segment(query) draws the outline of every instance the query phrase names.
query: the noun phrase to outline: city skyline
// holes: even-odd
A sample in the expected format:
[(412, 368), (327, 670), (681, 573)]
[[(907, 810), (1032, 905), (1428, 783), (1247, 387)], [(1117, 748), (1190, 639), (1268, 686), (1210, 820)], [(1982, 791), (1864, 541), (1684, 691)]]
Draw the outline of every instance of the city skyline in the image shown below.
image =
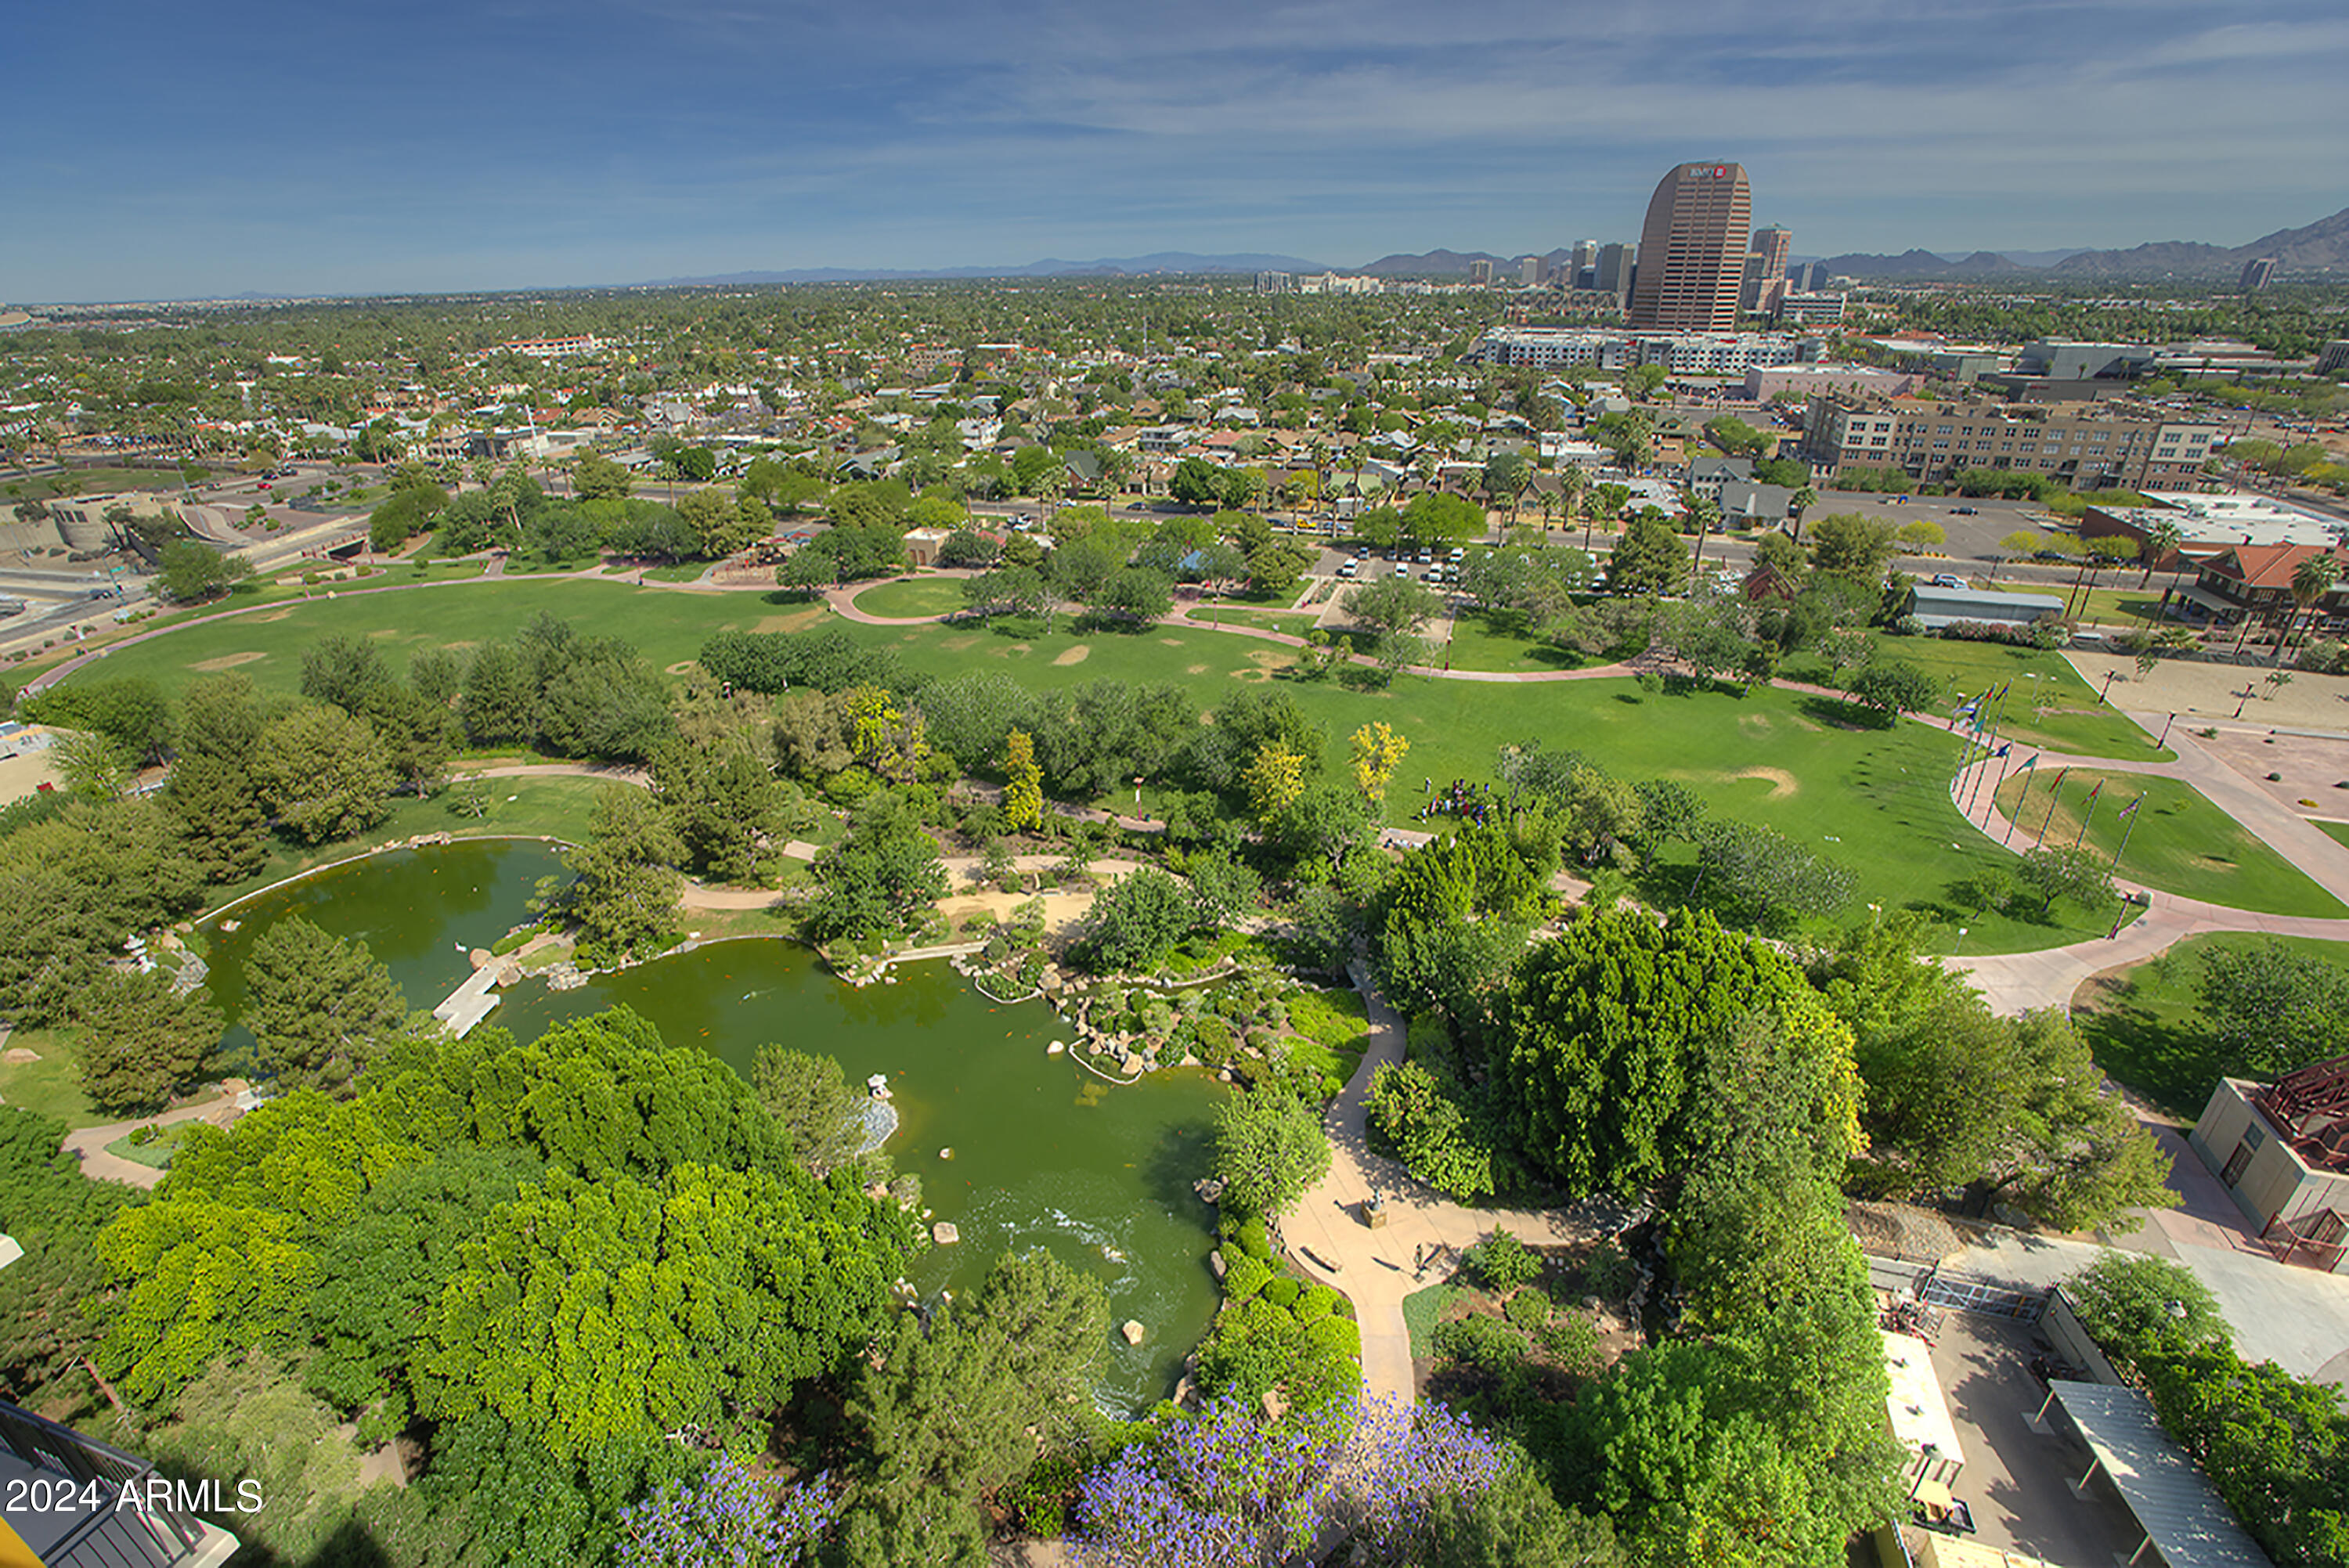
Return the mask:
[[(1650, 17), (1613, 8), (1487, 3), (1449, 12), (1433, 37), (1423, 15), (1383, 1), (1105, 16), (1054, 0), (985, 14), (908, 3), (852, 16), (750, 0), (599, 0), (572, 7), (514, 0), (481, 11), (429, 0), (388, 29), (371, 16), (253, 0), (206, 15), (128, 0), (103, 13), (54, 8), (20, 21), (15, 219), (0, 240), (0, 298), (26, 301), (562, 287), (794, 268), (1017, 266), (1042, 257), (1275, 251), (1345, 266), (1439, 245), (1540, 254), (1586, 237), (1632, 239), (1658, 170), (1694, 157), (1737, 160), (1807, 253), (2124, 246), (2173, 237), (2233, 244), (2336, 210), (2338, 131), (2324, 108), (2349, 54), (2349, 19), (2314, 0), (2282, 0), (2225, 17), (2158, 0), (2080, 9), (1896, 2), (1862, 27), (1842, 14), (1701, 4)], [(2068, 129), (2051, 138), (2042, 109), (2059, 102)], [(123, 90), (92, 98), (96, 64)]]

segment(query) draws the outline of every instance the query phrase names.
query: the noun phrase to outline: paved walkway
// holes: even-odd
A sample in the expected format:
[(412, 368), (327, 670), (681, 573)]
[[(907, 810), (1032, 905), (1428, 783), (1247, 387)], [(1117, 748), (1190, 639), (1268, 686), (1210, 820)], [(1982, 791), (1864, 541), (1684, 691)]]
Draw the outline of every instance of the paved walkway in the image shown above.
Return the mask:
[(94, 1180), (111, 1180), (150, 1190), (160, 1182), (165, 1171), (108, 1153), (106, 1146), (144, 1125), (170, 1125), (218, 1114), (231, 1103), (226, 1098), (217, 1096), (155, 1115), (73, 1130), (62, 1140), (62, 1150), (78, 1160), (84, 1175)]
[[(2349, 942), (2349, 918), (2288, 916), (2246, 911), (2145, 887), (2126, 878), (2115, 878), (2117, 887), (2150, 900), (2145, 914), (2113, 935), (2052, 949), (1956, 961), (1951, 967), (1970, 975), (1997, 1012), (2010, 1015), (2048, 1006), (2067, 1006), (2080, 985), (2102, 970), (2146, 962), (2187, 937), (2235, 930)], [(2178, 755), (2172, 762), (2143, 758), (2104, 758), (2040, 752), (2037, 771), (2071, 768), (2173, 779), (2188, 784), (2334, 896), (2349, 903), (2349, 848), (2340, 844), (2203, 747), (2197, 738), (2172, 727), (2168, 743)], [(1961, 771), (1951, 784), (1952, 803), (1991, 839), (2020, 851), (2030, 846), (2031, 825), (2012, 823), (1997, 808), (1995, 798), (2002, 765), (1985, 761)], [(2126, 714), (2152, 736), (2166, 715)], [(2002, 768), (2011, 779), (2015, 758), (2011, 753)]]
[[(1417, 1385), (1402, 1301), (1450, 1272), (1433, 1264), (1441, 1250), (1464, 1251), (1498, 1226), (1533, 1245), (1564, 1245), (1594, 1240), (1596, 1233), (1569, 1211), (1475, 1210), (1444, 1200), (1413, 1180), (1400, 1163), (1371, 1152), (1366, 1134), (1366, 1104), (1370, 1077), (1383, 1063), (1400, 1062), (1404, 1056), (1405, 1026), (1358, 963), (1351, 977), (1365, 1000), (1371, 1033), (1361, 1062), (1344, 1092), (1324, 1113), (1332, 1152), (1330, 1171), (1282, 1222), (1283, 1237), (1308, 1274), (1345, 1293), (1354, 1305), (1361, 1331), (1364, 1393), (1413, 1402)], [(1374, 1199), (1382, 1202), (1388, 1221), (1377, 1231), (1364, 1223), (1362, 1205)], [(1425, 1276), (1415, 1266), (1424, 1258), (1430, 1264)]]

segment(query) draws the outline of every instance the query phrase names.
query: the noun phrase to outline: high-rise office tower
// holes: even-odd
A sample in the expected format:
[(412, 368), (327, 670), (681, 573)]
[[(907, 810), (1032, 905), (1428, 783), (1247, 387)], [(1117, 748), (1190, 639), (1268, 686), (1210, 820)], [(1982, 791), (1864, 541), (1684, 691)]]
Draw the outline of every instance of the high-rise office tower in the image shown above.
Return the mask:
[(1494, 269), (1491, 260), (1478, 258), (1471, 261), (1469, 266), (1469, 281), (1472, 286), (1487, 286), (1493, 282)]
[(1795, 230), (1773, 227), (1754, 229), (1754, 245), (1745, 254), (1750, 263), (1757, 257), (1762, 264), (1762, 277), (1753, 285), (1753, 299), (1737, 302), (1755, 315), (1775, 315), (1780, 298), (1785, 298), (1785, 258), (1795, 246)]
[(1531, 287), (1539, 284), (1543, 279), (1544, 266), (1543, 257), (1536, 255), (1528, 255), (1518, 259), (1518, 280), (1521, 286)]
[(1729, 332), (1737, 326), (1744, 251), (1737, 242), (1751, 233), (1751, 193), (1745, 171), (1739, 164), (1692, 163), (1677, 166), (1661, 180), (1650, 203), (1639, 247), (1639, 265), (1628, 315), (1631, 327), (1679, 332)]
[(1596, 288), (1601, 292), (1613, 293), (1619, 300), (1628, 296), (1631, 287), (1638, 248), (1634, 245), (1609, 242), (1599, 251), (1596, 264)]
[(1578, 272), (1587, 268), (1596, 268), (1600, 247), (1597, 242), (1586, 239), (1577, 242), (1573, 248), (1571, 264)]
[(2277, 258), (2264, 257), (2249, 261), (2241, 273), (2239, 287), (2241, 293), (2258, 292), (2270, 285), (2277, 271), (2279, 263)]

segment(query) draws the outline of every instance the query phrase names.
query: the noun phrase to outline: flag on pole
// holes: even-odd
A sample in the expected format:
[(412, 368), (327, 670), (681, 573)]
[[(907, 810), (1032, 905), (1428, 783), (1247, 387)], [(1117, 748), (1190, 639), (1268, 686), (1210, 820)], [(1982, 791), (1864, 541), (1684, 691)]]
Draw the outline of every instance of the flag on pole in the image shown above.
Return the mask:
[(2008, 756), (2011, 750), (2011, 743), (2002, 743), (1992, 755), (1992, 759), (2003, 758)]
[(2083, 804), (2091, 807), (2095, 803), (2100, 796), (2105, 780), (2099, 780), (2092, 789)]
[(2126, 820), (2132, 816), (2141, 803), (2144, 797), (2140, 795), (2131, 800), (2128, 805), (2121, 809), (2117, 815), (2117, 820)]
[(2040, 758), (2040, 754), (2035, 754), (2018, 769), (2018, 774), (2027, 773), (2034, 769)]

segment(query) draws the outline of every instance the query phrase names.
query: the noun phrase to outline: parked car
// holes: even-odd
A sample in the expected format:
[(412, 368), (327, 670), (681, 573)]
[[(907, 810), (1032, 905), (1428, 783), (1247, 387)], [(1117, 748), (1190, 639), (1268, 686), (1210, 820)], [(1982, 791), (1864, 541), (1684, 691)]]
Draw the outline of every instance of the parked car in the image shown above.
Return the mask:
[(1952, 514), (1971, 516), (1979, 514), (1979, 509), (1971, 506), (1959, 506), (1949, 509)]
[(1933, 587), (1963, 590), (1970, 588), (1971, 584), (1966, 579), (1953, 574), (1942, 573), (1934, 575), (1930, 581), (1930, 585)]

